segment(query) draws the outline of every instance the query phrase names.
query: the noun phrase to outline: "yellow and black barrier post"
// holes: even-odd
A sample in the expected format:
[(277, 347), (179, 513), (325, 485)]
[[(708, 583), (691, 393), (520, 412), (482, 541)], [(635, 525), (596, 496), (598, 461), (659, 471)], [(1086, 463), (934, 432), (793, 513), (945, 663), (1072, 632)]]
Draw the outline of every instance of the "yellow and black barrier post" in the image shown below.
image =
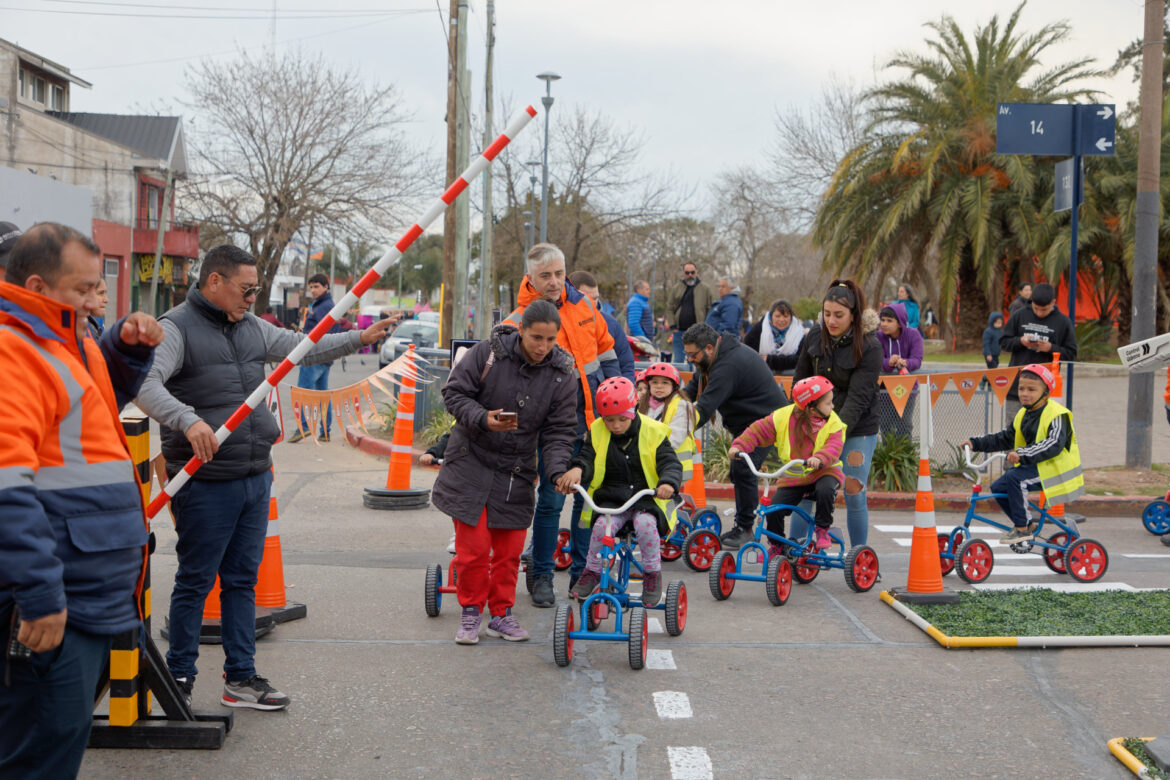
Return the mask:
[[(190, 709), (168, 670), (162, 653), (154, 643), (151, 631), (150, 555), (155, 549), (155, 537), (151, 531), (140, 602), (142, 628), (114, 637), (108, 666), (96, 695), (95, 705), (109, 693), (109, 715), (95, 714), (89, 744), (92, 748), (220, 749), (233, 722), (232, 713), (195, 713)], [(139, 478), (145, 504), (149, 503), (151, 490), (149, 419), (143, 416), (122, 416), (122, 423)], [(152, 690), (164, 712), (162, 716), (151, 715), (151, 695)]]

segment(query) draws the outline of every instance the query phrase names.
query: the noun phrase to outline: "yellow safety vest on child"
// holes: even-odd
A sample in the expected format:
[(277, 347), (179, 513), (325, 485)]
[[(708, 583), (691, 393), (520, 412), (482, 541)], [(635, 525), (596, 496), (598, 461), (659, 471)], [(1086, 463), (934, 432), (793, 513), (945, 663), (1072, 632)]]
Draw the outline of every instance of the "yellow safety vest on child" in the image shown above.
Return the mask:
[[(661, 443), (669, 438), (670, 430), (668, 426), (639, 413), (641, 423), (637, 442), (639, 457), (647, 485), (651, 488), (656, 488), (658, 484), (657, 462), (656, 453)], [(594, 472), (588, 490), (591, 495), (600, 487), (604, 479), (607, 456), (612, 435), (599, 416), (590, 426), (590, 436), (595, 451)], [(654, 501), (666, 517), (669, 530), (673, 532), (677, 519), (674, 503), (655, 497)], [(593, 513), (591, 508), (585, 506), (578, 521), (581, 527), (586, 528), (591, 526)]]
[[(695, 421), (693, 407), (690, 407), (692, 420), (688, 420), (687, 428), (688, 432), (686, 439), (675, 450), (683, 469), (682, 484), (688, 483), (693, 476), (693, 468), (695, 444), (693, 425)], [(669, 426), (670, 422), (683, 404), (681, 396), (676, 393), (664, 410), (660, 422)]]
[[(776, 433), (776, 439), (775, 443), (779, 459), (782, 465), (792, 460), (790, 445), (789, 427), (792, 415), (796, 408), (795, 404), (791, 404), (775, 411), (772, 416), (773, 425)], [(813, 452), (821, 452), (829, 439), (835, 432), (846, 430), (846, 425), (833, 410), (830, 415), (815, 437)], [(830, 468), (839, 468), (843, 465), (839, 459), (835, 464), (824, 464)]]
[[(1070, 410), (1049, 399), (1042, 411), (1036, 437), (1037, 442), (1045, 440), (1052, 421), (1063, 414), (1068, 414), (1070, 421), (1070, 442), (1068, 447), (1053, 457), (1035, 464), (1041, 481), (1041, 485), (1048, 503), (1053, 505), (1069, 503), (1085, 493), (1081, 462), (1074, 428), (1071, 424), (1072, 415)], [(1013, 425), (1015, 432), (1014, 447), (1018, 449), (1028, 445), (1021, 431), (1021, 423), (1027, 409), (1021, 408), (1014, 419)]]

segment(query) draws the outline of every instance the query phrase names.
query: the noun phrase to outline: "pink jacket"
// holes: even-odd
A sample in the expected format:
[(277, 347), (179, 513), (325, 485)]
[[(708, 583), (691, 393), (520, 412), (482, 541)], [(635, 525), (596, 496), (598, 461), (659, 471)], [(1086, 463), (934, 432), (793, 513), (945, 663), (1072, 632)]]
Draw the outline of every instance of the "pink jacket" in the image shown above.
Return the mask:
[[(807, 459), (815, 456), (826, 464), (835, 464), (840, 459), (844, 441), (844, 431), (840, 431), (830, 436), (821, 451), (811, 453), (812, 445), (808, 442), (803, 442), (803, 448), (798, 448), (794, 426), (787, 432), (793, 458)], [(747, 453), (759, 447), (775, 445), (777, 435), (771, 414), (754, 422), (738, 437), (733, 441), (732, 445)], [(798, 473), (794, 476), (786, 475), (777, 480), (777, 487), (814, 484), (821, 476), (831, 475), (836, 478), (839, 484), (844, 484), (844, 474), (840, 467), (826, 465), (816, 471), (805, 474)], [(826, 420), (814, 417), (812, 421), (813, 435), (814, 441), (818, 431), (824, 426)]]

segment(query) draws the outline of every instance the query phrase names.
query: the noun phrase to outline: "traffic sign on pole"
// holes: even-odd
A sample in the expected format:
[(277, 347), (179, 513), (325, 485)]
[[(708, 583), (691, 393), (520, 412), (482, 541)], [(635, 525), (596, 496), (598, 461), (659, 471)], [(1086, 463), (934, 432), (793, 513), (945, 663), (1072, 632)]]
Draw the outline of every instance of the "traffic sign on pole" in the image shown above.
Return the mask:
[(1000, 103), (997, 107), (997, 139), (996, 150), (997, 154), (1053, 156), (1070, 156), (1074, 154), (1073, 135), (1074, 105), (1068, 104)]
[(1084, 168), (1082, 159), (1080, 166), (1080, 177), (1074, 177), (1074, 160), (1081, 159), (1071, 157), (1055, 164), (1054, 212), (1068, 211), (1072, 208), (1073, 179), (1077, 178), (1078, 185), (1076, 203), (1079, 207), (1084, 201)]
[(1116, 124), (1114, 104), (1076, 105), (1080, 130), (1077, 154), (1098, 156), (1114, 154), (1114, 148)]

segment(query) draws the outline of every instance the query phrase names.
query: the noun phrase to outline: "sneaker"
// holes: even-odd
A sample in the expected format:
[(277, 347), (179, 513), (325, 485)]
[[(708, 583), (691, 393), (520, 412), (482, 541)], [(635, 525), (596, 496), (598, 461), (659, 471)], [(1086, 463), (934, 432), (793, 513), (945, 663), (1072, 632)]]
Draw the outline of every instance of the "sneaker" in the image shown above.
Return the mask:
[(319, 442), (326, 443), (330, 442), (330, 437), (328, 433), (324, 433), (326, 434), (321, 434), (318, 438)]
[(724, 549), (731, 550), (737, 550), (744, 544), (752, 540), (753, 536), (750, 530), (738, 526), (720, 536), (721, 545)]
[(533, 604), (538, 607), (545, 608), (555, 606), (556, 601), (553, 589), (553, 574), (544, 574), (535, 576), (531, 599)]
[(644, 607), (652, 607), (656, 605), (661, 597), (662, 590), (661, 583), (661, 572), (657, 571), (644, 571), (643, 576), (641, 602)]
[(298, 429), (292, 436), (286, 439), (286, 443), (296, 443), (307, 437), (303, 432)]
[(770, 560), (773, 557), (782, 556), (785, 554), (784, 549), (781, 545), (771, 544), (768, 549), (768, 555)]
[(193, 678), (174, 678), (177, 685), (188, 708), (191, 708), (193, 687)]
[(832, 546), (833, 543), (827, 528), (815, 527), (815, 541), (817, 549), (826, 549)]
[(567, 592), (570, 597), (572, 596), (573, 590), (579, 578), (579, 575), (570, 575), (570, 578)]
[(244, 707), (262, 710), (278, 710), (287, 707), (290, 702), (289, 697), (272, 687), (266, 678), (254, 674), (250, 679), (239, 681), (229, 681), (225, 679), (225, 686), (221, 701), (223, 705), (231, 707)]
[(503, 616), (495, 617), (490, 621), (486, 630), (487, 635), (491, 637), (500, 638), (510, 641), (525, 641), (529, 639), (529, 633), (521, 627), (509, 608)]
[(477, 644), (479, 640), (479, 632), (481, 620), (481, 616), (478, 608), (474, 606), (468, 606), (463, 608), (461, 619), (461, 624), (455, 638), (456, 644)]
[(452, 535), (447, 545), (446, 550), (448, 553), (453, 555), (456, 553), (455, 542), (455, 535)]
[(1161, 536), (1160, 538), (1162, 545), (1170, 546), (1170, 533)]
[(585, 569), (574, 585), (570, 590), (569, 595), (580, 600), (586, 599), (600, 583), (600, 574), (587, 569)]
[(1030, 540), (1035, 536), (1035, 524), (1027, 526), (1016, 526), (1002, 537), (1002, 541), (1008, 543)]

